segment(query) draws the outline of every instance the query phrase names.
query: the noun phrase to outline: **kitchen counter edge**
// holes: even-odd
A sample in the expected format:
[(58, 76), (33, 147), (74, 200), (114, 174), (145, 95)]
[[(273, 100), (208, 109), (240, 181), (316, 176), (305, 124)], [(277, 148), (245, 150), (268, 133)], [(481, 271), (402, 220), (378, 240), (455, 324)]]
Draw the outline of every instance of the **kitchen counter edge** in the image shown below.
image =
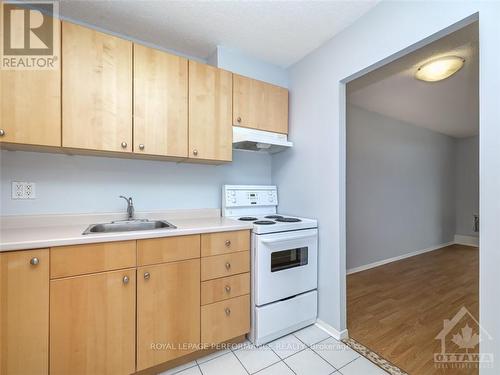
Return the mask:
[(7, 229), (0, 231), (0, 252), (47, 248), (54, 247), (87, 244), (105, 242), (111, 242), (157, 238), (189, 235), (196, 234), (211, 233), (252, 229), (252, 224), (242, 222), (232, 219), (231, 218), (211, 218), (191, 220), (180, 220), (177, 222), (171, 222), (178, 227), (174, 229), (110, 233), (81, 235), (87, 226), (76, 225), (24, 228)]

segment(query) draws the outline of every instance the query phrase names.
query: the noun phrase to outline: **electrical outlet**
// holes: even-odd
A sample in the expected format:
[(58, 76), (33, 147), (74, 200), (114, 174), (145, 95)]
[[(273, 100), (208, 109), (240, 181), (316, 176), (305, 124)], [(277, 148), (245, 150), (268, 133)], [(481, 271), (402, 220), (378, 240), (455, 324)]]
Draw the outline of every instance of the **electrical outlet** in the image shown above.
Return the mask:
[(12, 184), (12, 199), (24, 199), (24, 184), (23, 182), (13, 181)]
[(33, 182), (25, 182), (24, 185), (24, 198), (27, 199), (36, 199), (36, 184)]
[(25, 182), (13, 181), (12, 184), (12, 199), (36, 199), (36, 184), (33, 182)]

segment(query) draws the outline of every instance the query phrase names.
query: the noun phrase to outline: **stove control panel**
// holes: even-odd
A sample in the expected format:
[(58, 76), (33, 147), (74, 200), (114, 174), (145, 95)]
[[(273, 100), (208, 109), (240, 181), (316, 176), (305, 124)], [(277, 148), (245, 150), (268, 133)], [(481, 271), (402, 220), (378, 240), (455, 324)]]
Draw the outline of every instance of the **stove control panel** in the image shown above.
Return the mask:
[(276, 186), (249, 186), (229, 185), (225, 185), (223, 191), (223, 205), (226, 207), (240, 207), (263, 206), (278, 206), (277, 191)]

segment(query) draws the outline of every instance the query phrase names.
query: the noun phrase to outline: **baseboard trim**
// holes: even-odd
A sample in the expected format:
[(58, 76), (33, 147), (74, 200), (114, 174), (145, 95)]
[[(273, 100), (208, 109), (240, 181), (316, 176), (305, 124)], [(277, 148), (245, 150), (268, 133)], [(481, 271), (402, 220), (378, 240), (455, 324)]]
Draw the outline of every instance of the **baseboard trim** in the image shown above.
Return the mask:
[(424, 249), (415, 251), (391, 258), (375, 262), (365, 265), (353, 268), (347, 270), (346, 273), (348, 275), (359, 272), (369, 269), (377, 267), (382, 265), (400, 260), (419, 255), (425, 253), (437, 250), (441, 248), (455, 244), (457, 242), (453, 241), (451, 242), (445, 243)]
[(479, 245), (479, 237), (455, 234), (454, 239), (455, 244), (459, 244), (461, 245), (478, 247)]
[(315, 324), (315, 325), (333, 337), (337, 340), (340, 341), (344, 339), (348, 338), (348, 331), (347, 329), (340, 331), (337, 330), (337, 329), (325, 322), (318, 318)]

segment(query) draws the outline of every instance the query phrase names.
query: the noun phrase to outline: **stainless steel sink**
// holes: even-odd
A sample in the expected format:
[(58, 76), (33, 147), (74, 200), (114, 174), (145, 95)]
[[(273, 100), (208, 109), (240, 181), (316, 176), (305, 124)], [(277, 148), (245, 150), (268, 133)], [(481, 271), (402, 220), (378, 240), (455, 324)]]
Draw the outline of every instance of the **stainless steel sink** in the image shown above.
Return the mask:
[(114, 221), (109, 223), (93, 224), (88, 227), (83, 233), (83, 235), (98, 233), (107, 233), (119, 232), (140, 231), (146, 230), (167, 229), (175, 229), (175, 226), (166, 221), (160, 220), (124, 220), (122, 221)]

